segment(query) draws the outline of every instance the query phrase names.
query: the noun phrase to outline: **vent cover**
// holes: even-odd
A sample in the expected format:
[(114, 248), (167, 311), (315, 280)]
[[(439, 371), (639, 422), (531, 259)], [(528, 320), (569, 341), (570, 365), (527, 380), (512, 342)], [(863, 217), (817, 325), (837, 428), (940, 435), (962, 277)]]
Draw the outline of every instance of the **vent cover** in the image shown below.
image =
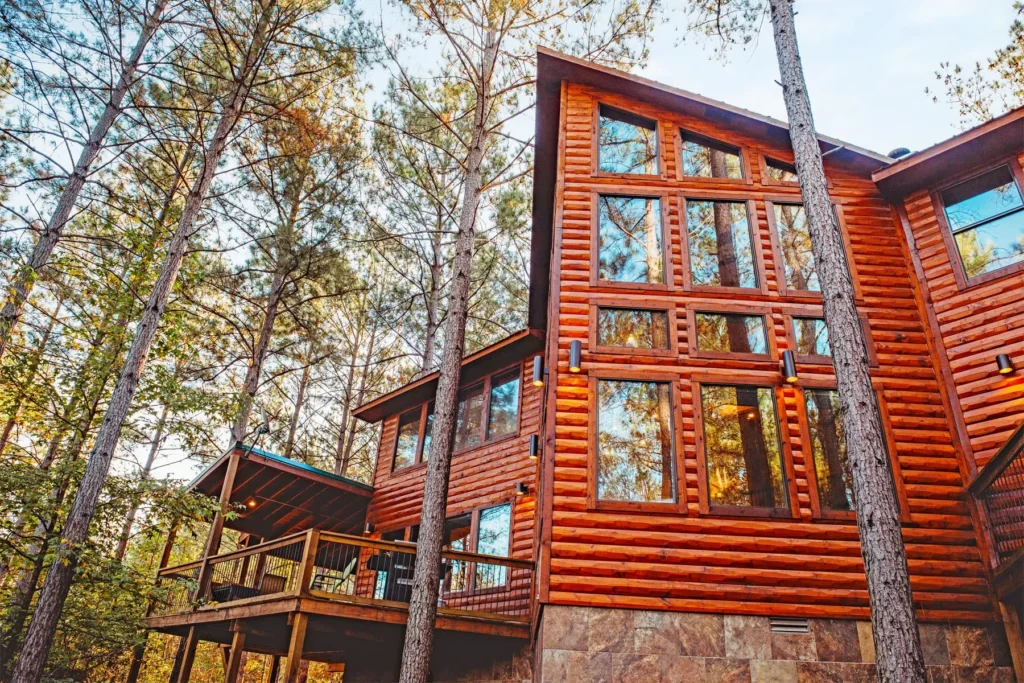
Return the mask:
[(809, 624), (807, 619), (797, 618), (774, 617), (770, 619), (770, 627), (772, 632), (794, 634), (804, 634), (809, 633)]

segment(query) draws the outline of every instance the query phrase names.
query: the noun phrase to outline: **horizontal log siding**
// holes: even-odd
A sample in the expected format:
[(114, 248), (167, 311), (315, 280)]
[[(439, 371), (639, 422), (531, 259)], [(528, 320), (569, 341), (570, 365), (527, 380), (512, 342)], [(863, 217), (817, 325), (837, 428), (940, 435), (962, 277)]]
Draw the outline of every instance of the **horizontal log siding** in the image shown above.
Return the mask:
[[(923, 191), (906, 198), (904, 203), (914, 241), (913, 246), (925, 276), (967, 432), (973, 457), (979, 470), (990, 460), (1024, 418), (1024, 335), (1024, 277), (1019, 272), (960, 290), (952, 269), (959, 266), (953, 259), (958, 258), (947, 249), (929, 192)], [(997, 374), (995, 358), (998, 353), (1007, 353), (1016, 360), (1018, 371), (1008, 377)]]
[[(778, 362), (747, 362), (692, 358), (684, 308), (693, 303), (744, 304), (771, 308), (767, 327), (780, 353), (791, 344), (783, 316), (811, 303), (805, 298), (780, 296), (764, 198), (800, 197), (798, 187), (761, 184), (760, 154), (791, 159), (784, 150), (766, 149), (757, 141), (693, 120), (569, 84), (565, 131), (562, 251), (552, 263), (561, 275), (556, 334), (558, 345), (550, 548), (548, 599), (552, 603), (799, 616), (868, 618), (868, 598), (855, 523), (813, 519), (809, 462), (798, 421), (798, 391), (788, 386), (782, 390), (781, 432), (786, 456), (792, 460), (800, 518), (774, 520), (700, 515), (692, 374), (719, 371), (723, 376), (780, 384)], [(857, 306), (867, 317), (878, 362), (871, 375), (884, 401), (901, 473), (906, 512), (905, 535), (914, 591), (922, 620), (991, 621), (992, 609), (969, 513), (963, 501), (963, 484), (934, 367), (893, 213), (869, 179), (841, 173), (826, 161), (834, 199), (841, 205), (861, 295)], [(627, 353), (587, 353), (589, 305), (596, 296), (614, 296), (614, 289), (589, 286), (593, 190), (615, 188), (670, 192), (672, 292), (643, 292), (644, 298), (676, 306), (679, 357), (632, 357)], [(682, 507), (672, 512), (625, 512), (588, 509), (586, 498), (588, 450), (588, 371), (605, 370), (678, 374), (677, 447), (683, 447)], [(741, 296), (684, 292), (679, 193), (684, 190), (697, 197), (726, 196), (756, 200), (756, 235), (763, 257), (769, 294)], [(652, 179), (594, 177), (590, 171), (595, 98), (658, 119), (666, 178)], [(676, 148), (672, 135), (677, 126), (743, 147), (753, 183), (725, 185), (696, 179), (676, 181)], [(801, 382), (834, 380), (831, 367), (800, 365)], [(584, 345), (582, 374), (567, 372), (569, 345), (576, 338)]]
[[(455, 454), (452, 459), (448, 503), (448, 517), (483, 507), (512, 501), (512, 558), (533, 559), (536, 477), (536, 461), (528, 458), (530, 434), (540, 434), (542, 390), (529, 383), (532, 357), (526, 363), (527, 373), (522, 377), (520, 427), (517, 435), (488, 445)], [(426, 470), (426, 463), (391, 472), (395, 440), (399, 415), (391, 415), (384, 419), (374, 482), (375, 492), (368, 508), (367, 521), (374, 524), (376, 534), (419, 523)], [(530, 494), (520, 497), (514, 496), (517, 482), (525, 482), (530, 488)]]

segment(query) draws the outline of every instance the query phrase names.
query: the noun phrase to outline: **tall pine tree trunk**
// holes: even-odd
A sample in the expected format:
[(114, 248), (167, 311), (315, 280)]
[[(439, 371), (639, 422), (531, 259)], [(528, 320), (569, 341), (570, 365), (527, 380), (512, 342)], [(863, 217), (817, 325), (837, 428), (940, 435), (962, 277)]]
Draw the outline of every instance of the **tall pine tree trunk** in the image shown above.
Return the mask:
[(248, 97), (259, 59), (263, 55), (274, 2), (268, 1), (261, 8), (261, 13), (244, 61), (236, 73), (233, 87), (204, 158), (202, 170), (185, 203), (161, 270), (135, 331), (135, 336), (111, 398), (65, 527), (13, 676), (12, 683), (34, 683), (40, 679), (74, 575), (78, 557), (78, 547), (86, 540), (99, 496), (108, 474), (111, 460), (134, 397), (160, 321), (184, 257), (187, 244), (195, 229), (194, 225), (205, 201), (218, 165)]
[(13, 405), (9, 416), (0, 435), (0, 455), (1, 457), (17, 424), (17, 418), (26, 394), (34, 382), (40, 365), (44, 358), (51, 334), (56, 324), (63, 302), (63, 294), (58, 299), (53, 313), (49, 315), (49, 321), (36, 350), (29, 363), (28, 373), (21, 385), (21, 390)]
[(144, 23), (135, 46), (123, 66), (117, 83), (112, 90), (101, 114), (82, 149), (71, 174), (45, 230), (35, 245), (28, 263), (12, 284), (10, 296), (0, 312), (0, 359), (4, 355), (25, 303), (40, 272), (47, 264), (69, 218), (79, 194), (109, 130), (122, 111), (122, 102), (133, 82), (144, 51), (161, 24), (168, 0), (158, 0)]
[(435, 414), (431, 450), (424, 489), (413, 589), (409, 607), (400, 678), (401, 683), (426, 683), (430, 672), (441, 565), (441, 556), (459, 385), (461, 374), (477, 213), (483, 187), (482, 167), (485, 153), (487, 117), (491, 79), (497, 59), (498, 37), (494, 30), (488, 30), (477, 75), (473, 126), (467, 158), (463, 201), (453, 264), (453, 275), (445, 330), (445, 340), (435, 403)]
[(254, 398), (258, 390), (263, 366), (273, 333), (273, 329), (276, 322), (285, 280), (283, 273), (280, 268), (275, 273), (268, 298), (265, 316), (253, 351), (253, 355), (245, 377), (239, 399), (240, 403), (237, 416), (231, 431), (231, 445), (244, 440), (248, 432), (248, 426)]
[[(164, 438), (164, 433), (171, 409), (165, 404), (158, 420), (152, 440), (151, 446), (145, 462), (140, 472), (140, 488), (149, 480), (155, 460)], [(138, 513), (140, 504), (138, 498), (135, 498), (125, 520), (113, 557), (119, 561), (123, 560), (131, 535), (131, 531)]]
[(899, 505), (893, 485), (882, 424), (871, 381), (864, 334), (855, 306), (853, 285), (846, 261), (842, 238), (829, 195), (798, 48), (791, 0), (770, 0), (771, 18), (794, 156), (811, 238), (816, 270), (821, 284), (824, 313), (835, 368), (855, 493), (857, 521), (867, 579), (879, 680), (888, 683), (923, 683), (926, 677), (901, 530)]
[[(378, 326), (377, 318), (373, 317), (371, 324), (369, 338), (365, 355), (365, 361), (360, 372), (359, 387), (355, 397), (354, 406), (360, 406), (365, 400), (371, 364), (374, 352)], [(354, 418), (349, 421), (342, 457), (342, 468), (341, 475), (346, 477), (351, 463), (352, 453), (357, 427), (357, 423)]]
[(283, 454), (284, 458), (290, 458), (294, 447), (295, 437), (304, 401), (311, 370), (312, 353), (310, 353), (302, 373), (297, 393), (293, 412), (289, 424), (288, 436)]

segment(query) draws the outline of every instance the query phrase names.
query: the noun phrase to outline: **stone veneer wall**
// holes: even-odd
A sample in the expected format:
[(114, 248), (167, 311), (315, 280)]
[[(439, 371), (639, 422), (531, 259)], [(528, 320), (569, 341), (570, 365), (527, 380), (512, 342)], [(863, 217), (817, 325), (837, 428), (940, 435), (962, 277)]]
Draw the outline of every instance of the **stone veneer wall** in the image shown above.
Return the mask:
[[(772, 633), (768, 617), (545, 605), (535, 655), (535, 680), (544, 683), (780, 683), (859, 682), (872, 683), (876, 680), (870, 622), (832, 619), (809, 619), (809, 634)], [(920, 630), (930, 683), (1013, 683), (1015, 678), (1005, 637), (1000, 626), (922, 624)]]

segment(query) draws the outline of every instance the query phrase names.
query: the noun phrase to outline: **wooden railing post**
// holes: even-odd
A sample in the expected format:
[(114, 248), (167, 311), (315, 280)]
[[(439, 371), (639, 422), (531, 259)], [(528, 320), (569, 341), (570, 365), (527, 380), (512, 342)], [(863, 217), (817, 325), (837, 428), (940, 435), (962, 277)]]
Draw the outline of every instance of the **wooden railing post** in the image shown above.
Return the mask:
[(306, 532), (306, 536), (299, 574), (299, 582), (297, 590), (297, 594), (301, 596), (308, 596), (310, 585), (315, 567), (315, 562), (318, 550), (319, 538), (320, 533), (318, 529), (311, 529)]

